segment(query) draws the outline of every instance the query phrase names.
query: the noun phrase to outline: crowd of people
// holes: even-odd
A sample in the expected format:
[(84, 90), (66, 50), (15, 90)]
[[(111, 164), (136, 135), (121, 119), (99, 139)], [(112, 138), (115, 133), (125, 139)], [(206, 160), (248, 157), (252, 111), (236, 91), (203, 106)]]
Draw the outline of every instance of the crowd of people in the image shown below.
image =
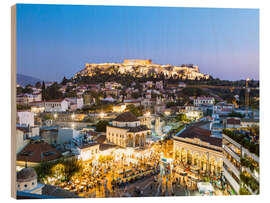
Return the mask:
[(136, 183), (137, 181), (145, 179), (145, 178), (157, 175), (159, 172), (159, 156), (155, 152), (151, 152), (146, 156), (142, 155), (137, 157), (133, 155), (129, 156), (123, 154), (116, 159), (111, 159), (104, 162), (100, 162), (91, 160), (83, 162), (83, 166), (81, 171), (73, 175), (69, 181), (62, 181), (58, 186), (75, 193), (83, 197), (109, 197), (120, 196), (125, 192), (125, 188), (130, 184)]

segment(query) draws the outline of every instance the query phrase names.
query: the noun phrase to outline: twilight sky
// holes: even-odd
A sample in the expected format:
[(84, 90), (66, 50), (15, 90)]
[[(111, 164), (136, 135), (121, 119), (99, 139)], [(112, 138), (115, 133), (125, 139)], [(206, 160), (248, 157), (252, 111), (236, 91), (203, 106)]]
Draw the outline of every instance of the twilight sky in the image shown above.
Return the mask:
[(124, 58), (146, 59), (152, 59), (153, 63), (179, 65), (185, 63), (192, 63), (198, 65), (202, 73), (210, 74), (215, 78), (234, 80), (249, 78), (259, 79), (259, 9), (251, 9), (176, 8), (158, 7), (83, 6), (57, 5), (51, 5), (17, 4), (17, 72), (23, 74), (39, 78), (48, 81), (61, 80), (65, 76), (69, 78), (84, 67), (86, 63), (122, 62)]

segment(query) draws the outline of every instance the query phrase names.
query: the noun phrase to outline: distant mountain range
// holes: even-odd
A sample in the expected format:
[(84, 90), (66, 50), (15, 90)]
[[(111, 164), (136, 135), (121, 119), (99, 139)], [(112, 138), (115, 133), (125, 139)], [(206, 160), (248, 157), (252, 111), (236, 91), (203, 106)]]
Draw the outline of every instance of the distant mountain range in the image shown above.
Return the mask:
[(34, 85), (38, 82), (42, 82), (42, 80), (34, 77), (21, 74), (17, 74), (17, 84), (19, 84), (21, 86), (25, 86), (29, 84)]

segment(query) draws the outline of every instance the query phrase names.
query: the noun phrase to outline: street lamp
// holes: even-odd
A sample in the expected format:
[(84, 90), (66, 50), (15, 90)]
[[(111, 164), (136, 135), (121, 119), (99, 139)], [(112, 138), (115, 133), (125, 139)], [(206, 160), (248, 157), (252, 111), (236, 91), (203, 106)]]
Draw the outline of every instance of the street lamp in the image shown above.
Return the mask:
[(151, 115), (150, 111), (147, 111), (144, 115), (145, 117), (149, 117)]
[(58, 116), (57, 113), (54, 113), (54, 119), (57, 119)]
[(105, 117), (105, 113), (101, 112), (100, 114), (100, 118), (104, 118)]
[(74, 112), (71, 116), (71, 119), (74, 120), (75, 116)]

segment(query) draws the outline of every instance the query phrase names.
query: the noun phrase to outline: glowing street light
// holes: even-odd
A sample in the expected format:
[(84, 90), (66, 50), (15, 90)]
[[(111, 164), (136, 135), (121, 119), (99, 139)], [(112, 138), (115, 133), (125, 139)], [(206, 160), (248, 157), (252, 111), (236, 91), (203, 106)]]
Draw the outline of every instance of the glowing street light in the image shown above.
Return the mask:
[(57, 119), (58, 116), (56, 112), (54, 115), (54, 119)]
[(105, 117), (105, 113), (101, 112), (99, 116), (101, 117), (99, 118), (104, 118)]
[(145, 117), (149, 117), (151, 115), (150, 111), (147, 111), (144, 115)]
[(71, 117), (73, 121), (75, 117), (74, 112), (71, 116)]
[(166, 111), (164, 112), (166, 116), (169, 116), (170, 115), (170, 111)]

